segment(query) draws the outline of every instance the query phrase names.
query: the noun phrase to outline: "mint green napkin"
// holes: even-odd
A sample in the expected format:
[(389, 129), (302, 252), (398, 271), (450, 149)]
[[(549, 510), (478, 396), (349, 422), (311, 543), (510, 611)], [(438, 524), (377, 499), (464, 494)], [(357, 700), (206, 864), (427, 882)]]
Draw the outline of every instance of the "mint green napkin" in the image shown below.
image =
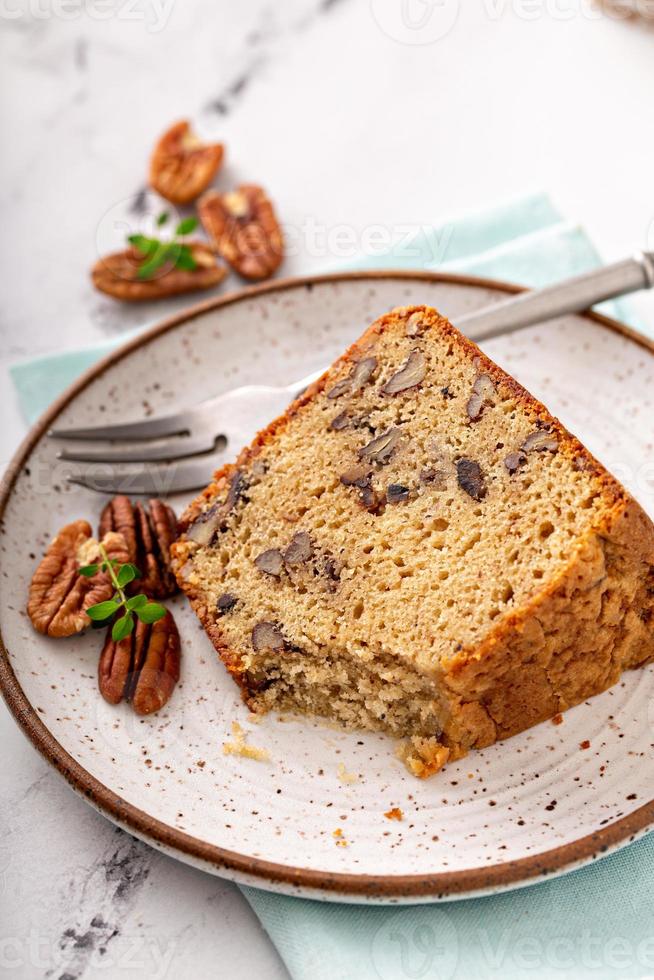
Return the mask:
[[(467, 980), (471, 978), (549, 978), (576, 980), (586, 977), (631, 980), (654, 976), (654, 838), (649, 836), (601, 862), (558, 879), (492, 897), (404, 908), (378, 908), (299, 900), (249, 888), (242, 889), (277, 948), (294, 980)], [(545, 194), (532, 194), (480, 213), (456, 218), (422, 230), (384, 256), (363, 257), (349, 268), (437, 268), (541, 286), (599, 265), (599, 256), (582, 229), (564, 221)], [(132, 331), (116, 341), (39, 358), (12, 366), (11, 373), (25, 418), (32, 422), (77, 375), (136, 332)], [(627, 300), (602, 307), (638, 327)]]

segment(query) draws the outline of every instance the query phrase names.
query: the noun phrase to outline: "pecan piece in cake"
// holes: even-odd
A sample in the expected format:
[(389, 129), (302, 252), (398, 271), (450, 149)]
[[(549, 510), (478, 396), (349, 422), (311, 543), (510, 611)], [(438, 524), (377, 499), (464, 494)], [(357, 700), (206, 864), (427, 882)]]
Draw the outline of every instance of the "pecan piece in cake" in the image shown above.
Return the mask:
[(524, 453), (535, 452), (542, 452), (547, 451), (552, 452), (556, 452), (558, 448), (558, 439), (548, 428), (540, 428), (528, 435), (521, 447)]
[(527, 461), (527, 458), (524, 452), (517, 451), (509, 454), (504, 458), (504, 465), (511, 476), (518, 471)]
[(377, 359), (373, 356), (367, 357), (355, 362), (348, 376), (337, 382), (327, 393), (327, 397), (331, 399), (337, 398), (343, 395), (351, 395), (355, 394), (362, 389), (372, 377), (377, 367)]
[(215, 500), (208, 509), (200, 513), (187, 528), (186, 534), (189, 539), (200, 546), (206, 546), (211, 544), (219, 533), (225, 529), (229, 517), (238, 505), (248, 501), (246, 493), (249, 488), (258, 478), (254, 473), (254, 466), (251, 474), (247, 476), (243, 471), (239, 470), (234, 471), (229, 482), (229, 490), (224, 500)]
[(419, 311), (415, 311), (409, 316), (406, 322), (405, 332), (408, 337), (415, 338), (421, 334), (425, 325), (425, 321), (421, 312)]
[(175, 204), (182, 205), (187, 204), (194, 200), (207, 189), (221, 165), (224, 153), (223, 145), (219, 143), (205, 144), (193, 132), (188, 121), (184, 120), (174, 124), (163, 135), (157, 143), (150, 162), (150, 184), (162, 197)]
[(333, 418), (328, 427), (333, 431), (342, 431), (348, 428), (351, 422), (351, 418), (345, 410)]
[(245, 279), (258, 280), (270, 277), (280, 265), (283, 257), (283, 237), (271, 202), (261, 187), (254, 185), (241, 185), (237, 190), (223, 194), (213, 191), (207, 192), (198, 203), (198, 213), (207, 234), (225, 260)]
[(273, 577), (280, 577), (283, 570), (283, 559), (281, 550), (274, 548), (266, 550), (255, 557), (254, 563), (260, 571)]
[(300, 531), (294, 535), (284, 553), (283, 559), (286, 566), (292, 568), (302, 565), (310, 560), (313, 555), (313, 548), (310, 536), (306, 531)]
[(236, 596), (230, 593), (223, 593), (218, 598), (216, 605), (216, 610), (219, 616), (224, 615), (232, 610), (236, 606), (238, 599)]
[(181, 648), (179, 634), (172, 614), (168, 611), (165, 617), (150, 625), (138, 621), (135, 629), (130, 635), (119, 641), (113, 640), (110, 627), (99, 661), (98, 678), (100, 693), (109, 703), (116, 704), (124, 699), (130, 703), (137, 714), (146, 715), (158, 710), (167, 703), (180, 676)]
[(404, 365), (390, 378), (382, 388), (383, 393), (389, 395), (394, 395), (416, 387), (423, 381), (426, 371), (426, 363), (424, 354), (419, 350), (412, 351)]
[(403, 484), (389, 484), (386, 491), (386, 498), (389, 504), (405, 503), (410, 499), (411, 493), (411, 489)]
[[(91, 606), (110, 599), (114, 590), (108, 575), (101, 570), (91, 577), (82, 576), (79, 571), (82, 566), (93, 563), (99, 556), (98, 543), (93, 539), (90, 525), (82, 519), (65, 526), (51, 542), (31, 581), (27, 611), (32, 624), (37, 631), (52, 637), (68, 637), (81, 632), (92, 623), (85, 611)], [(128, 561), (128, 552), (125, 540), (120, 534), (110, 533), (104, 536), (102, 542), (109, 557), (120, 562)]]
[(492, 404), (495, 393), (495, 387), (489, 375), (485, 374), (479, 374), (474, 381), (472, 392), (466, 406), (467, 415), (471, 421), (477, 421), (481, 416), (487, 406)]
[(359, 463), (352, 467), (340, 475), (340, 482), (345, 486), (354, 486), (361, 489), (369, 484), (372, 471), (371, 466)]
[(258, 652), (265, 649), (276, 650), (281, 650), (284, 646), (284, 639), (279, 629), (272, 623), (265, 621), (261, 621), (256, 623), (252, 631), (251, 639), (254, 650)]
[(473, 460), (463, 458), (456, 462), (457, 476), (458, 482), (461, 488), (471, 497), (476, 501), (480, 501), (486, 496), (487, 492), (484, 475), (479, 463)]
[(360, 458), (383, 464), (387, 463), (397, 446), (400, 436), (400, 428), (392, 426), (357, 451)]
[(428, 467), (421, 470), (419, 476), (420, 483), (424, 485), (429, 485), (438, 491), (446, 489), (447, 483), (447, 474), (444, 470)]

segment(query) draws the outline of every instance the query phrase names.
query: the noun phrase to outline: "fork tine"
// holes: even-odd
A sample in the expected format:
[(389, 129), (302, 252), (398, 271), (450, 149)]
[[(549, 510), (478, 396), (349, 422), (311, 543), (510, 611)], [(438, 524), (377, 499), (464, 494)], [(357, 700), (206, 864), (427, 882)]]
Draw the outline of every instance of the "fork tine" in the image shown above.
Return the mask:
[(126, 448), (122, 447), (94, 450), (64, 448), (57, 453), (57, 458), (64, 460), (97, 463), (118, 463), (162, 461), (179, 459), (209, 452), (217, 448), (223, 449), (228, 443), (225, 437), (208, 434), (203, 437), (173, 439), (157, 445), (137, 445)]
[(88, 427), (49, 430), (48, 436), (58, 439), (87, 440), (103, 441), (108, 440), (138, 440), (178, 435), (182, 435), (191, 431), (193, 419), (193, 411), (188, 411), (136, 422)]
[(179, 492), (198, 489), (207, 485), (216, 469), (224, 462), (224, 455), (214, 454), (199, 461), (189, 461), (167, 465), (152, 464), (144, 468), (132, 470), (122, 468), (98, 466), (89, 470), (74, 470), (66, 478), (68, 482), (102, 493), (122, 493), (136, 495), (166, 496)]

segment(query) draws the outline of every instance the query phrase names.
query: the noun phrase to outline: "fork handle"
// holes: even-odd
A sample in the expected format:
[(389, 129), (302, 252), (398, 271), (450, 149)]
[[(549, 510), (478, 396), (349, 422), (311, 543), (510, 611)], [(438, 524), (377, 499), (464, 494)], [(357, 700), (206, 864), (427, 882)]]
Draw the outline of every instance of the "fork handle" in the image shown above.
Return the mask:
[(567, 314), (582, 311), (602, 301), (654, 286), (654, 252), (638, 252), (630, 258), (541, 289), (522, 293), (479, 311), (456, 318), (454, 323), (473, 340), (487, 339), (512, 332), (535, 323), (542, 322)]

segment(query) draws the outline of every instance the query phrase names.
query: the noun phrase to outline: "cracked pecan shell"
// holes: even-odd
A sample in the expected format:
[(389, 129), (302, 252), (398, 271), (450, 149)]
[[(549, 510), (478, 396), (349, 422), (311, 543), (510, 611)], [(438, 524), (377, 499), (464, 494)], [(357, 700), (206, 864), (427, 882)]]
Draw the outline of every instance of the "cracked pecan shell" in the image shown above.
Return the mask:
[(189, 204), (207, 189), (221, 165), (224, 154), (223, 144), (204, 144), (192, 130), (188, 121), (182, 120), (172, 125), (161, 137), (156, 145), (151, 158), (149, 177), (152, 188), (169, 201), (178, 205)]
[[(50, 544), (33, 577), (30, 585), (27, 611), (32, 624), (37, 631), (52, 637), (68, 637), (79, 633), (92, 624), (85, 611), (94, 604), (110, 599), (114, 590), (109, 577), (101, 572), (90, 578), (80, 576), (79, 568), (98, 559), (97, 542), (92, 537), (91, 527), (86, 520), (79, 520), (63, 527)], [(128, 560), (127, 544), (121, 534), (111, 533), (104, 536), (102, 542), (110, 558), (123, 562)]]
[(130, 702), (136, 714), (145, 715), (157, 711), (167, 703), (180, 676), (181, 648), (179, 633), (172, 614), (168, 611), (165, 617), (150, 626), (139, 621), (131, 634), (122, 640), (113, 641), (110, 627), (99, 659), (98, 676), (99, 691), (110, 704), (118, 704), (122, 699)]
[(92, 268), (91, 279), (96, 289), (116, 299), (133, 302), (150, 301), (178, 294), (210, 288), (222, 282), (227, 273), (226, 267), (219, 263), (213, 250), (204, 242), (186, 242), (196, 263), (196, 269), (183, 269), (175, 267), (172, 260), (159, 267), (152, 277), (147, 279), (140, 279), (137, 272), (144, 260), (143, 254), (134, 247), (100, 258)]
[(141, 571), (141, 577), (132, 584), (131, 591), (144, 593), (153, 599), (165, 599), (177, 593), (177, 583), (170, 569), (170, 547), (177, 536), (177, 521), (174, 512), (167, 504), (156, 498), (148, 501), (148, 509), (139, 502), (134, 505), (127, 496), (120, 495), (113, 498), (105, 507), (100, 518), (99, 531), (100, 535), (113, 531), (120, 533), (126, 541), (130, 560)]
[(198, 201), (198, 212), (204, 229), (222, 257), (244, 278), (251, 280), (261, 280), (269, 277), (278, 269), (283, 257), (283, 237), (271, 202), (262, 188), (256, 185), (241, 185), (237, 190), (222, 194), (210, 190)]

